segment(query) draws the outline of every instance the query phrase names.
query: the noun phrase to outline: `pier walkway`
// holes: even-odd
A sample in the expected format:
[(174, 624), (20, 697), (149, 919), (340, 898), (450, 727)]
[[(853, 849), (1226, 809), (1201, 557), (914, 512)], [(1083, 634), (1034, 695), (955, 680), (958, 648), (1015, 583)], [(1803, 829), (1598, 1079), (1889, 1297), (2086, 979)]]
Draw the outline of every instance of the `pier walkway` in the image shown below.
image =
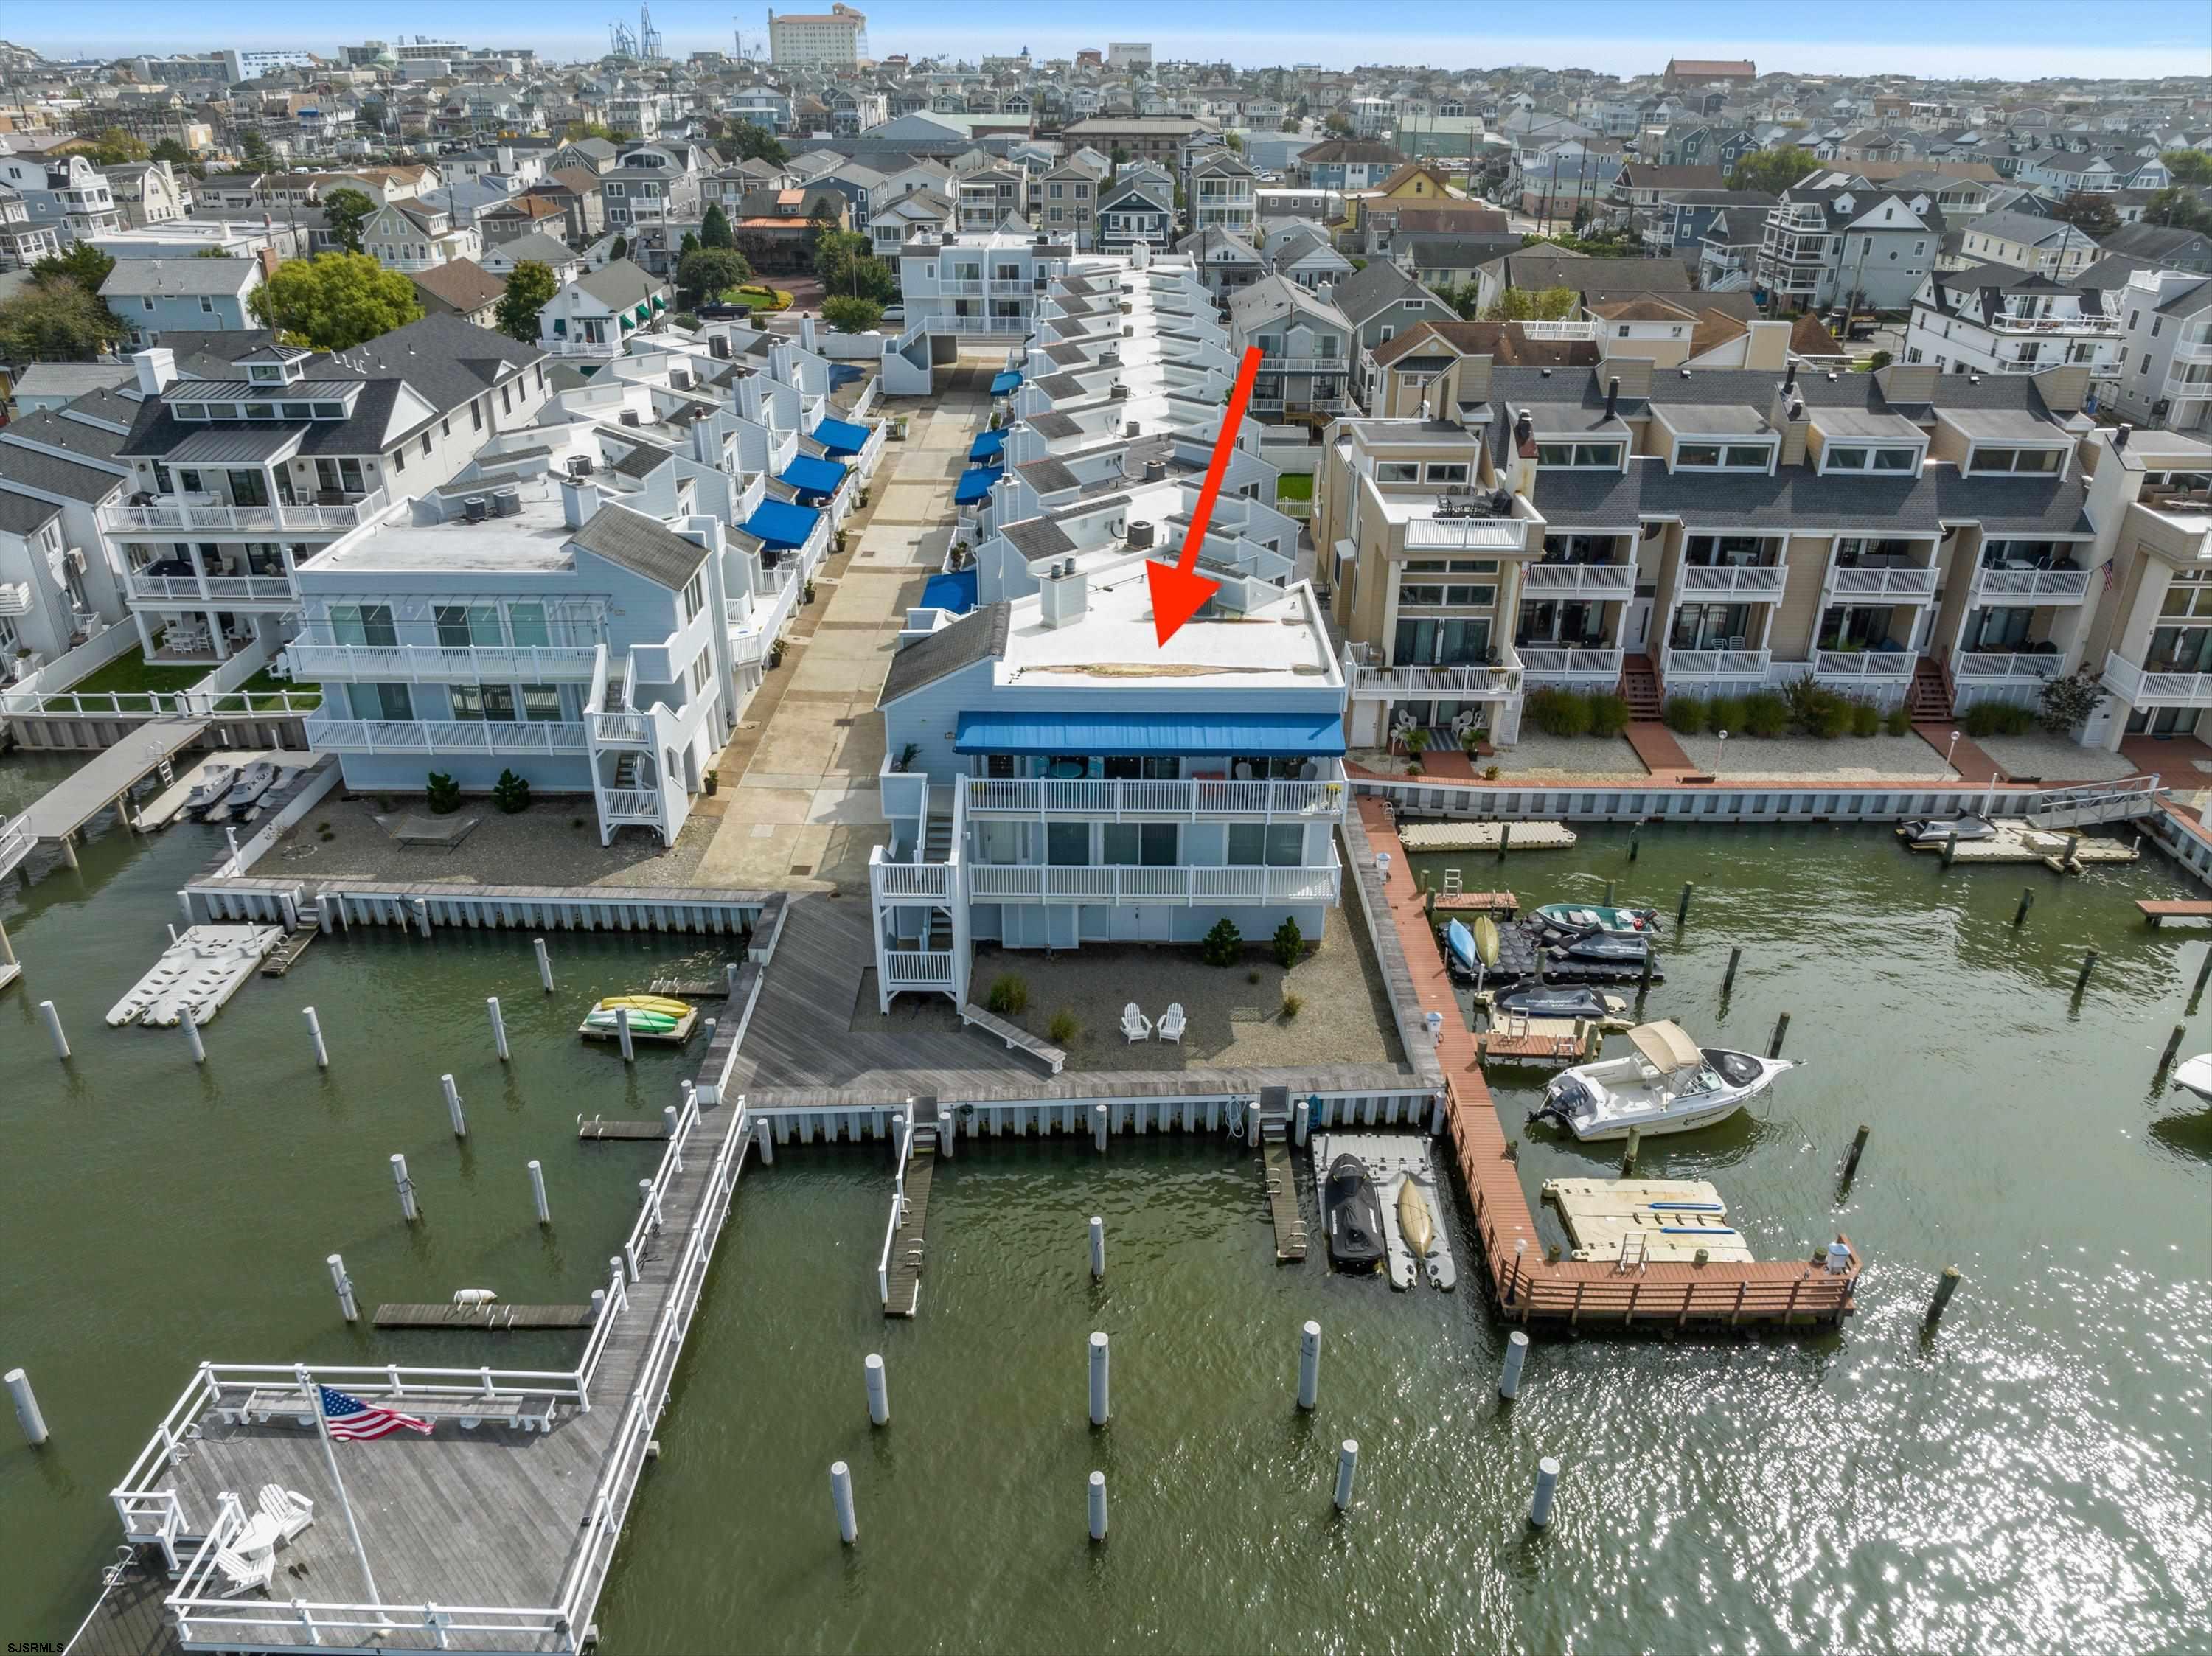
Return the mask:
[(104, 810), (121, 807), (130, 791), (149, 774), (161, 768), (204, 736), (209, 725), (205, 719), (163, 719), (143, 725), (119, 742), (97, 754), (9, 822), (0, 825), (0, 877), (19, 865), (38, 843), (59, 843), (66, 860), (75, 865), (74, 836)]

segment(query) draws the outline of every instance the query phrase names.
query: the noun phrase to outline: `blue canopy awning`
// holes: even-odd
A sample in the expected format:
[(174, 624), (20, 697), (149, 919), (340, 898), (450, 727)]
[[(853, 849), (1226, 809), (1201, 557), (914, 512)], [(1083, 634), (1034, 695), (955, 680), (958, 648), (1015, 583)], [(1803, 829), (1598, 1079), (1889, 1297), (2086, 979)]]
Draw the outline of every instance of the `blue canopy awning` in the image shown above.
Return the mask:
[(799, 453), (779, 476), (781, 481), (805, 493), (826, 497), (833, 494), (846, 479), (849, 468), (841, 461)]
[(979, 467), (968, 470), (963, 473), (957, 484), (953, 499), (956, 505), (974, 504), (987, 498), (992, 487), (1005, 475), (1002, 469), (996, 467)]
[(1001, 430), (989, 430), (979, 434), (971, 445), (969, 458), (979, 462), (1000, 457), (1004, 448), (1005, 433)]
[(972, 567), (957, 572), (932, 575), (926, 580), (921, 600), (922, 607), (940, 609), (963, 615), (975, 609), (977, 598), (977, 571)]
[(995, 374), (990, 385), (990, 395), (996, 397), (1008, 394), (1019, 387), (1023, 381), (1023, 375), (1018, 370), (1005, 370)]
[(762, 502), (743, 527), (772, 549), (793, 549), (804, 545), (814, 530), (821, 514), (817, 510), (771, 498)]
[(810, 434), (833, 456), (858, 455), (865, 446), (870, 435), (870, 428), (864, 425), (839, 420), (824, 418)]
[(1112, 756), (1141, 755), (1314, 757), (1342, 755), (1346, 751), (1340, 715), (1332, 712), (1222, 714), (1218, 715), (1073, 711), (962, 713), (957, 723), (956, 752)]

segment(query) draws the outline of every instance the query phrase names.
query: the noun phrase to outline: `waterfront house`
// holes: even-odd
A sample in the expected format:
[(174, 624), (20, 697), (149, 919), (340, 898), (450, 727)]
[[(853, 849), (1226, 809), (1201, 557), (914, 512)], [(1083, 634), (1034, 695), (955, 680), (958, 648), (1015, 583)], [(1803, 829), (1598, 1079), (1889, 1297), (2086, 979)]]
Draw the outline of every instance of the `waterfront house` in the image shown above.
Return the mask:
[(134, 348), (158, 345), (166, 331), (240, 331), (258, 326), (248, 308), (249, 295), (264, 282), (263, 266), (258, 259), (228, 258), (118, 260), (100, 288), (100, 299), (130, 327)]

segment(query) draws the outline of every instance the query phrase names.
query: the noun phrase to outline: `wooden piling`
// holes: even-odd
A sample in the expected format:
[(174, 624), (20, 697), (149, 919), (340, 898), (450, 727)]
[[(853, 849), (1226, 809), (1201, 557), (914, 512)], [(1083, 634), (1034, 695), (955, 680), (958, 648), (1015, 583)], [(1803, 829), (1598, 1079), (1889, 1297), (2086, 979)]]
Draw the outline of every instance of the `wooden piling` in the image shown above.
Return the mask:
[(2208, 947), (2191, 992), (2191, 1003), (2202, 998), (2209, 980), (2212, 980), (2212, 947)]
[(1741, 947), (1731, 947), (1729, 963), (1724, 974), (1721, 994), (1724, 999), (1731, 993), (1742, 954)]
[(1957, 830), (1954, 829), (1947, 834), (1941, 855), (1941, 865), (1947, 869), (1953, 865), (1958, 842)]
[(1632, 1176), (1635, 1168), (1640, 1148), (1640, 1126), (1632, 1125), (1629, 1130), (1621, 1167), (1621, 1177), (1626, 1178)]
[(1771, 1037), (1767, 1054), (1769, 1059), (1779, 1059), (1790, 1020), (1790, 1014), (1785, 1010), (1779, 1016)]
[(1691, 906), (1694, 887), (1692, 883), (1685, 883), (1678, 902), (1677, 924), (1678, 929), (1686, 923)]
[(1498, 860), (1502, 862), (1505, 858), (1510, 844), (1512, 825), (1510, 821), (1501, 822), (1498, 845)]
[[(2023, 888), (2013, 922), (2014, 926), (2017, 928), (2024, 925), (2033, 904), (2033, 893), (2032, 889)], [(2212, 954), (2208, 954), (2208, 962), (2212, 962)]]
[(359, 1311), (353, 1285), (344, 1266), (342, 1256), (335, 1253), (326, 1257), (326, 1262), (343, 1318), (349, 1324), (358, 1322)]
[(2155, 1074), (2163, 1075), (2172, 1065), (2186, 1031), (2185, 1024), (2176, 1023), (2172, 1029), (2157, 1065)]
[(541, 937), (533, 939), (533, 947), (544, 992), (550, 994), (555, 992), (554, 978), (546, 941)]
[(1957, 1267), (1947, 1265), (1940, 1277), (1925, 1319), (1926, 1324), (1932, 1325), (1939, 1320), (1960, 1281), (1960, 1274)]
[(2073, 992), (2075, 998), (2079, 998), (2084, 992), (2098, 958), (2098, 951), (2093, 948), (2085, 952)]
[(1870, 1125), (1863, 1123), (1858, 1125), (1853, 1141), (1847, 1153), (1841, 1176), (1844, 1182), (1848, 1183), (1854, 1176), (1870, 1133)]

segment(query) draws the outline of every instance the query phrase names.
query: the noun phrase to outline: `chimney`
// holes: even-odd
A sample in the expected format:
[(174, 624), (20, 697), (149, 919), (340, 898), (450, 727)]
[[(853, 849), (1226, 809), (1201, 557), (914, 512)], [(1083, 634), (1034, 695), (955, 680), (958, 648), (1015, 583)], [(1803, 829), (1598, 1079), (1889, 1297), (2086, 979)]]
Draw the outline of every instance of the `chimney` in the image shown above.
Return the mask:
[(131, 359), (136, 371), (137, 387), (143, 397), (159, 397), (177, 377), (174, 353), (170, 349), (155, 347), (136, 353)]
[(762, 422), (764, 410), (764, 393), (763, 385), (757, 374), (749, 373), (737, 382), (740, 412), (745, 419), (757, 423)]
[(1041, 623), (1049, 628), (1059, 628), (1082, 618), (1087, 609), (1087, 585), (1085, 577), (1077, 570), (1075, 561), (1072, 558), (1049, 566), (1039, 585)]
[(803, 349), (811, 353), (817, 350), (816, 318), (811, 314), (803, 314), (800, 318), (800, 343)]
[(1620, 389), (1620, 379), (1617, 375), (1609, 379), (1605, 405), (1605, 416), (1608, 422), (1617, 417), (1619, 399)]
[(690, 444), (693, 459), (700, 464), (720, 470), (720, 447), (719, 436), (711, 420), (702, 418), (693, 422), (690, 428)]
[(1785, 394), (1794, 391), (1797, 368), (1796, 360), (1793, 357), (1788, 360), (1786, 373), (1782, 388)]
[(570, 530), (580, 530), (598, 513), (600, 505), (600, 492), (595, 485), (573, 480), (563, 480), (562, 486), (564, 525)]
[(2132, 425), (2123, 422), (2115, 430), (2112, 445), (2113, 451), (2117, 453), (2125, 450), (2131, 436)]
[(1747, 369), (1768, 372), (1789, 364), (1790, 340), (1795, 324), (1779, 319), (1751, 320), (1747, 325), (1744, 366)]

